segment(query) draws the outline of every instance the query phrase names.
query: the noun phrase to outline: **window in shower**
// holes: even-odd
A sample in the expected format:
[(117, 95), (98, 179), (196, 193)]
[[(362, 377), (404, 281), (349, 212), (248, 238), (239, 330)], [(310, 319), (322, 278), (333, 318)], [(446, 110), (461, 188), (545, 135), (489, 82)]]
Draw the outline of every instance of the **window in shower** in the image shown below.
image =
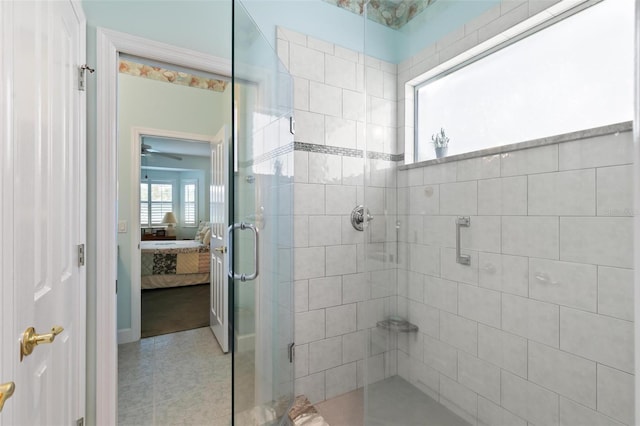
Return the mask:
[(449, 140), (447, 155), (459, 154), (631, 120), (633, 111), (633, 71), (634, 9), (633, 0), (606, 0), (554, 24), (543, 28), (488, 55), (482, 55), (459, 68), (454, 68), (419, 85), (416, 90), (416, 124), (415, 162), (436, 158), (432, 137), (443, 129)]

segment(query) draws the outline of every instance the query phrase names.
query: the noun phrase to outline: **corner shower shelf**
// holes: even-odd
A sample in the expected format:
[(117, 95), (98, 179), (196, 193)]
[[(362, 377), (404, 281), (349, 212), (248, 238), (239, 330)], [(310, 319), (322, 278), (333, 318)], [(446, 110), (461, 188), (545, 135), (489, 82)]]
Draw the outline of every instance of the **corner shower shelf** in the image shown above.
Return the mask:
[(391, 317), (385, 320), (377, 322), (377, 327), (394, 332), (405, 333), (418, 332), (419, 329), (418, 326), (413, 324), (402, 318), (396, 317)]

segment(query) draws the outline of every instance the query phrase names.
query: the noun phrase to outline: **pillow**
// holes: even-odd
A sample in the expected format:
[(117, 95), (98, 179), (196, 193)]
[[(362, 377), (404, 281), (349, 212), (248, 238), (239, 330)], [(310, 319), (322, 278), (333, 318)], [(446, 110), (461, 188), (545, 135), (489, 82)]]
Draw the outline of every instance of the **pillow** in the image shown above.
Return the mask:
[(206, 233), (206, 232), (210, 227), (209, 223), (202, 220), (199, 224), (198, 229), (194, 238), (195, 241), (202, 241), (203, 238)]
[(202, 244), (207, 246), (210, 244), (211, 238), (211, 230), (207, 228), (207, 230), (203, 238), (202, 239)]
[(201, 232), (201, 235), (204, 239), (204, 235), (205, 236), (207, 232), (210, 232), (210, 226), (205, 226)]

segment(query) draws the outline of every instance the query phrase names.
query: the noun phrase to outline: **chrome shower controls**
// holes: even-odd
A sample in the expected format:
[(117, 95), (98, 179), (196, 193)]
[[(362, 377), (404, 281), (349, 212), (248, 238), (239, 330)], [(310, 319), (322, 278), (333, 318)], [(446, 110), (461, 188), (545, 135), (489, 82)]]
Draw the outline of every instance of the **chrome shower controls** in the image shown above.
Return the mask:
[(352, 210), (351, 217), (351, 223), (354, 228), (359, 231), (364, 231), (364, 221), (369, 222), (373, 220), (373, 215), (372, 217), (367, 207), (365, 216), (365, 209), (363, 205), (359, 205)]

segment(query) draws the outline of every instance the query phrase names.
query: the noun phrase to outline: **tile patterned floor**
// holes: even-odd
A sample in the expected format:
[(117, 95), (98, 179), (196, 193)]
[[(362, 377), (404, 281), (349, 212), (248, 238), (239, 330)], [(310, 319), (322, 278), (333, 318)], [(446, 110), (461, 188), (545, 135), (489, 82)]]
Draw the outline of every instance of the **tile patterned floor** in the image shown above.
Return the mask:
[(231, 355), (223, 354), (210, 329), (208, 327), (143, 339), (139, 341), (119, 346), (118, 357), (119, 364), (118, 371), (118, 420), (120, 426), (185, 426), (189, 425), (226, 426), (230, 425), (231, 413)]

